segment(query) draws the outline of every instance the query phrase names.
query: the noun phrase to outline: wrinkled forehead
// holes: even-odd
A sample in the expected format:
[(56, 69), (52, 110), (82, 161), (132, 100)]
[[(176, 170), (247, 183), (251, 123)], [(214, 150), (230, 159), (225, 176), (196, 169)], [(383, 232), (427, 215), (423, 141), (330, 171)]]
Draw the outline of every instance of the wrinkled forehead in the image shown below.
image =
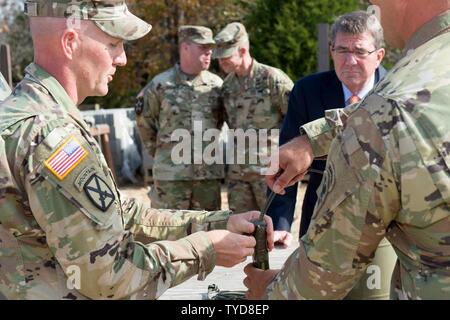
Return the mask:
[(354, 34), (348, 33), (338, 32), (335, 39), (334, 47), (357, 48), (368, 48), (374, 46), (375, 40), (370, 32), (366, 32), (358, 34)]

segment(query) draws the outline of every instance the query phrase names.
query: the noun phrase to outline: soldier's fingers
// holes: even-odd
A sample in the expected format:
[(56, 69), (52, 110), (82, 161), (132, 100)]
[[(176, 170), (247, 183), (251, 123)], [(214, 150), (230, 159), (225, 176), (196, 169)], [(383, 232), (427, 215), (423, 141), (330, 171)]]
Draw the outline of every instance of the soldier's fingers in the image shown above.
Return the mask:
[(251, 234), (253, 233), (255, 228), (254, 224), (246, 220), (242, 220), (241, 224), (239, 226), (239, 231), (242, 233), (247, 234)]
[(254, 211), (251, 211), (249, 212), (250, 216), (250, 220), (256, 219), (259, 218), (260, 214), (260, 211), (252, 210)]
[(255, 271), (256, 270), (257, 270), (253, 265), (253, 263), (250, 263), (245, 266), (243, 272), (244, 270), (244, 273), (248, 276), (252, 275)]
[(256, 239), (252, 236), (238, 235), (239, 237), (239, 242), (243, 247), (247, 248), (251, 248), (253, 249), (256, 245)]
[(251, 221), (258, 218), (259, 216), (259, 212), (257, 211), (250, 211), (245, 213), (233, 215), (230, 216), (227, 226), (228, 230), (235, 233), (244, 234), (252, 234), (254, 231), (254, 224), (249, 221)]
[(274, 184), (272, 189), (275, 193), (283, 195), (285, 194), (285, 190), (284, 190), (291, 182), (294, 178), (298, 176), (298, 172), (291, 166), (288, 166), (279, 176), (276, 180)]
[(246, 288), (250, 289), (250, 280), (247, 276), (245, 279), (244, 277), (243, 283)]
[(267, 240), (268, 250), (271, 251), (274, 247), (274, 236), (273, 223), (271, 217), (270, 217), (266, 215), (264, 218), (267, 225), (266, 230), (267, 236)]
[(273, 190), (273, 186), (275, 182), (278, 175), (279, 174), (275, 174), (273, 175), (266, 175), (265, 177), (265, 181), (268, 187), (272, 190)]
[(299, 174), (292, 179), (288, 185), (288, 187), (292, 186), (299, 182), (300, 181), (305, 177), (306, 173), (307, 172)]
[(240, 259), (242, 259), (243, 260), (239, 262), (244, 262), (247, 258), (248, 257), (253, 255), (254, 253), (254, 248), (247, 248), (243, 249), (240, 253), (241, 254)]

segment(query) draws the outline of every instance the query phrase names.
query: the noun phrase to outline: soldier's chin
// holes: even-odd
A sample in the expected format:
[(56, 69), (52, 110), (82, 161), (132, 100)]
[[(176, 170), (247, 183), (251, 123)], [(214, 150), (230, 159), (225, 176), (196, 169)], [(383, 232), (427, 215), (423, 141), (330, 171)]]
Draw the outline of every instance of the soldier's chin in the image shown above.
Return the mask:
[(91, 95), (94, 96), (101, 96), (99, 97), (106, 96), (108, 94), (109, 90), (109, 89), (108, 85), (104, 85), (106, 86), (97, 89), (95, 93), (95, 94)]

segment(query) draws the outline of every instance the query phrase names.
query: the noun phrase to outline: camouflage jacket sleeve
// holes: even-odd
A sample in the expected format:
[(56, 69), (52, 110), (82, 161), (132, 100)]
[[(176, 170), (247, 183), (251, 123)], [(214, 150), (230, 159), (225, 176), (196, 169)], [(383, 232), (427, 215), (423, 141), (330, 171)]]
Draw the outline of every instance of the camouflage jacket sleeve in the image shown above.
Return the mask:
[(154, 83), (150, 82), (137, 96), (135, 108), (137, 125), (138, 129), (144, 148), (153, 159), (155, 155), (157, 136), (159, 128), (159, 123), (160, 101)]
[(327, 155), (332, 141), (337, 134), (343, 127), (350, 114), (355, 111), (359, 104), (354, 104), (346, 107), (346, 108), (326, 110), (324, 118), (321, 118), (304, 125), (300, 128), (300, 133), (306, 133), (310, 141), (315, 158), (322, 157)]
[[(31, 147), (16, 146), (17, 151), (10, 154), (23, 154), (23, 150), (28, 150), (24, 162), (17, 161), (15, 171), (18, 172), (16, 179), (22, 179), (29, 198), (29, 205), (37, 222), (45, 233), (47, 245), (64, 272), (76, 266), (80, 271), (80, 293), (87, 297), (95, 299), (113, 299), (126, 298), (153, 299), (158, 297), (167, 289), (197, 274), (199, 279), (204, 279), (213, 268), (215, 263), (215, 253), (211, 242), (203, 231), (192, 233), (206, 228), (211, 225), (224, 226), (227, 213), (201, 213), (146, 209), (129, 201), (125, 202), (121, 200), (111, 173), (94, 139), (77, 125), (58, 119), (41, 123), (25, 124), (20, 127), (17, 135), (29, 134), (34, 137)], [(82, 152), (77, 164), (65, 162), (64, 166), (70, 166), (70, 171), (61, 175), (60, 159), (62, 149), (65, 153)], [(180, 239), (175, 241), (153, 241), (160, 239)], [(25, 168), (21, 167), (21, 163), (27, 163)]]
[(267, 297), (271, 299), (343, 299), (358, 280), (372, 259), (379, 243), (385, 235), (386, 228), (396, 216), (400, 209), (399, 178), (395, 169), (399, 159), (389, 144), (397, 140), (392, 136), (384, 138), (366, 110), (359, 109), (347, 120), (347, 126), (332, 143), (325, 174), (318, 192), (318, 199), (311, 224), (307, 234), (302, 238), (299, 249), (291, 255), (280, 272), (268, 288)]
[(7, 98), (11, 93), (11, 88), (10, 90), (9, 86), (6, 81), (3, 77), (1, 73), (0, 74), (0, 102)]
[(196, 232), (203, 231), (207, 231), (227, 228), (227, 221), (232, 211), (202, 211), (180, 210), (168, 210), (155, 209), (144, 206), (133, 199), (127, 199), (122, 202), (122, 206), (125, 229), (130, 230), (133, 234), (136, 240), (144, 243), (148, 243), (161, 240), (176, 240)]
[(288, 104), (289, 96), (291, 92), (294, 85), (291, 79), (284, 73), (284, 72), (280, 71), (275, 74), (277, 75), (273, 77), (271, 85), (272, 85), (271, 91), (272, 93), (272, 100), (274, 104), (278, 106), (278, 108), (283, 116), (287, 113)]

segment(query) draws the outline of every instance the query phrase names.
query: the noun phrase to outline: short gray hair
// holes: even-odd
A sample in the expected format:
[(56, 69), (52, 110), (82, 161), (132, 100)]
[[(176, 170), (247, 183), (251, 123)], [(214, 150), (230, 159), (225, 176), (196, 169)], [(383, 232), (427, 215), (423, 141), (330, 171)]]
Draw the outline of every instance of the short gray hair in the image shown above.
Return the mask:
[(340, 33), (344, 33), (356, 35), (365, 33), (367, 32), (371, 34), (374, 40), (374, 45), (376, 49), (382, 48), (384, 44), (384, 40), (383, 29), (379, 21), (375, 15), (369, 14), (364, 11), (353, 11), (355, 12), (348, 13), (339, 17), (333, 25), (331, 29), (331, 38), (330, 40), (331, 46), (334, 46), (337, 34)]

